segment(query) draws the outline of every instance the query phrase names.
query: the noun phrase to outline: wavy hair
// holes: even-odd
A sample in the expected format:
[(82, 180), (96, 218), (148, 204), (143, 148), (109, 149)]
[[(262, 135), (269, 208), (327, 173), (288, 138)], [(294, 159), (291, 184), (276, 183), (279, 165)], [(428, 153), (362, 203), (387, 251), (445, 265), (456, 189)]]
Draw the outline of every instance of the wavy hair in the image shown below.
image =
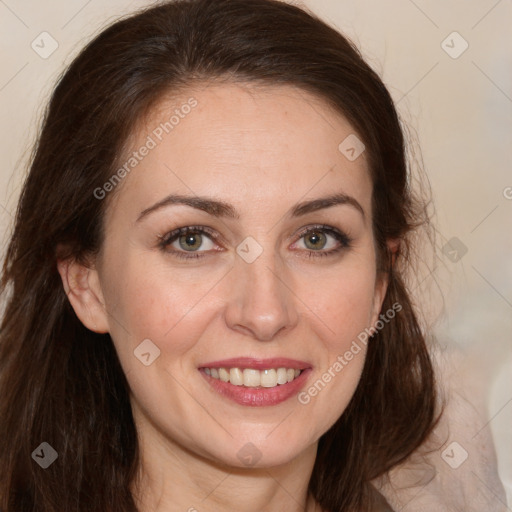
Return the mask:
[[(292, 85), (317, 96), (349, 121), (366, 147), (373, 186), (373, 228), (379, 271), (388, 274), (389, 284), (382, 311), (399, 302), (403, 310), (370, 339), (363, 373), (353, 398), (339, 420), (320, 439), (309, 489), (324, 510), (368, 510), (372, 502), (370, 481), (407, 458), (427, 438), (435, 422), (435, 383), (430, 355), (404, 280), (411, 263), (410, 244), (413, 233), (428, 221), (424, 204), (413, 195), (405, 140), (392, 98), (378, 75), (365, 62), (354, 44), (314, 15), (298, 7), (273, 0), (177, 0), (150, 7), (118, 21), (101, 32), (75, 58), (58, 81), (48, 105), (18, 205), (14, 228), (3, 266), (0, 289), (5, 303), (0, 335), (0, 507), (3, 512), (137, 512), (130, 490), (139, 462), (137, 435), (129, 403), (128, 385), (109, 335), (91, 332), (81, 324), (67, 300), (56, 265), (57, 257), (83, 259), (102, 247), (104, 214), (109, 198), (99, 202), (93, 192), (113, 175), (131, 131), (165, 95), (185, 90), (197, 81), (220, 80)], [(34, 462), (31, 453), (44, 441), (58, 452), (58, 460), (44, 471)], [(400, 239), (400, 250), (392, 257), (385, 242)], [(57, 254), (58, 247), (67, 247), (66, 254)]]

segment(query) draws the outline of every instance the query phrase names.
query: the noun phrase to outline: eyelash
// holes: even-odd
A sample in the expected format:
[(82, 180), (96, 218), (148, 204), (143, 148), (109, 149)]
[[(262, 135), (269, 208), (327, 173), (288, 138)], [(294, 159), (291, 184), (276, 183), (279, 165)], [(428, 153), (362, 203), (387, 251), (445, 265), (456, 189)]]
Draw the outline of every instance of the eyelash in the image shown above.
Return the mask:
[[(175, 250), (169, 251), (167, 247), (181, 236), (191, 233), (196, 234), (206, 235), (215, 241), (220, 237), (211, 229), (204, 226), (188, 226), (176, 229), (163, 236), (160, 237), (159, 247), (164, 251), (182, 259), (197, 259), (206, 257), (206, 251), (195, 252), (179, 251)], [(320, 250), (316, 251), (312, 250), (306, 250), (308, 257), (321, 257), (334, 256), (343, 250), (351, 247), (352, 240), (347, 234), (327, 225), (313, 225), (306, 228), (299, 233), (298, 240), (310, 233), (315, 232), (322, 232), (333, 237), (338, 241), (340, 245), (333, 249), (326, 251)]]

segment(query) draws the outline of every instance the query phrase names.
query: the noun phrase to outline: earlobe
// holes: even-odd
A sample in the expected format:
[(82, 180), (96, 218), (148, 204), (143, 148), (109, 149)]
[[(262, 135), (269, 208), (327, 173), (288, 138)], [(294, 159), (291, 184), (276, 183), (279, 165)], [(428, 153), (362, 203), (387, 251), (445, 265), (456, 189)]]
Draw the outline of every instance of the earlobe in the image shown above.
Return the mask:
[(97, 270), (88, 267), (75, 260), (69, 259), (57, 261), (57, 267), (62, 280), (63, 286), (67, 296), (77, 316), (86, 328), (98, 333), (109, 333), (108, 316), (105, 308), (103, 294), (101, 288)]

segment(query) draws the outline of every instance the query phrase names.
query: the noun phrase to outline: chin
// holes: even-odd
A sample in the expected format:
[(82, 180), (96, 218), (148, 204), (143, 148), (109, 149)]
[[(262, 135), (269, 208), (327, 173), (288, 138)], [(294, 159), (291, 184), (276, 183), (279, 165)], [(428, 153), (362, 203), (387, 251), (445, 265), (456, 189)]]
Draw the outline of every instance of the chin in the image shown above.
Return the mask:
[(219, 443), (216, 450), (212, 453), (210, 445), (208, 458), (231, 467), (242, 468), (270, 468), (288, 464), (308, 450), (313, 448), (316, 453), (316, 443), (312, 440), (299, 440), (299, 436), (295, 437), (286, 432), (280, 435), (274, 432), (269, 435), (266, 433), (263, 435), (259, 434), (252, 437), (247, 435), (235, 436), (224, 446)]

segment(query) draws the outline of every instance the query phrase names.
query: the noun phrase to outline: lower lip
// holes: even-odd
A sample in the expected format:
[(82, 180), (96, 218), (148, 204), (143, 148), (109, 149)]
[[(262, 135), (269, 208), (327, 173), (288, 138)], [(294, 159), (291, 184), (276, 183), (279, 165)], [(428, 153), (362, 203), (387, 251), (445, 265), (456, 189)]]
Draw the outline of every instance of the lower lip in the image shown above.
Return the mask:
[(310, 369), (304, 369), (299, 376), (292, 381), (288, 383), (269, 388), (259, 387), (261, 388), (253, 388), (242, 386), (237, 386), (209, 376), (202, 370), (199, 371), (215, 391), (224, 396), (241, 405), (248, 406), (270, 406), (279, 404), (287, 400), (298, 393), (303, 386), (310, 372)]

